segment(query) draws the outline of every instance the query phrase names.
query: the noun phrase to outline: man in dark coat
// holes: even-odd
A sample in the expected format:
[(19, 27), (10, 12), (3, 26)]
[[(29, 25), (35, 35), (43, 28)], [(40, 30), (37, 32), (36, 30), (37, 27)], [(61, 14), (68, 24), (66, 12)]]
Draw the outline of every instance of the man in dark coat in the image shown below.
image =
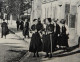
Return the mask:
[[(54, 28), (53, 24), (50, 23), (52, 22), (51, 18), (47, 18), (46, 21), (47, 25), (46, 26), (46, 34), (47, 35), (43, 36), (43, 51), (47, 53), (46, 54), (45, 58), (48, 57), (52, 58), (51, 57), (52, 57), (52, 53), (54, 50), (53, 45), (54, 47), (53, 39), (53, 35), (52, 34), (54, 30)], [(49, 55), (48, 53), (50, 53), (50, 57)]]
[(20, 23), (18, 18), (16, 22), (17, 26), (17, 30), (18, 32), (19, 28)]
[(57, 48), (58, 42), (58, 38), (60, 34), (60, 27), (58, 23), (57, 24), (58, 20), (59, 19), (55, 20), (54, 21), (54, 25), (53, 23), (54, 27), (54, 31), (53, 35), (54, 43), (54, 48)]
[(25, 23), (23, 31), (23, 35), (26, 39), (26, 35), (27, 35), (29, 39), (29, 21), (27, 20), (25, 20)]
[(1, 37), (2, 39), (4, 34), (5, 37), (5, 39), (8, 32), (8, 27), (6, 21), (5, 23), (5, 19), (3, 19), (3, 23), (1, 24), (2, 30)]

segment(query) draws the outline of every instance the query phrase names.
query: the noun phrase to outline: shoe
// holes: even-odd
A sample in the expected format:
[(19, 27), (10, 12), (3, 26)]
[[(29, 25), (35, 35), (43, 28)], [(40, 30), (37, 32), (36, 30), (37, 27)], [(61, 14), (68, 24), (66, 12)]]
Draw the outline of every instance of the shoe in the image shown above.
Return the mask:
[(39, 55), (36, 56), (39, 57)]
[(26, 37), (27, 36), (23, 37), (26, 38)]
[(37, 57), (35, 55), (32, 57)]
[(52, 54), (50, 54), (49, 58), (52, 58)]

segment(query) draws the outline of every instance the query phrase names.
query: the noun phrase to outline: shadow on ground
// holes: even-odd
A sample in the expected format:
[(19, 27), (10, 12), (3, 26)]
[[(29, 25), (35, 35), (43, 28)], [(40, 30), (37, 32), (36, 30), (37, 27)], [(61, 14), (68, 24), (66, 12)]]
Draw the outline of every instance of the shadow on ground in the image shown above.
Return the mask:
[(19, 60), (29, 51), (25, 50), (20, 51), (22, 50), (8, 50), (8, 52), (12, 53), (16, 53), (16, 57), (15, 55), (11, 55), (11, 57), (5, 62), (19, 62)]
[(17, 28), (8, 28), (11, 29), (9, 30), (14, 32), (17, 33), (21, 32), (21, 30), (18, 30), (17, 32)]
[[(37, 58), (33, 58), (33, 56), (32, 52), (28, 58), (25, 58), (27, 59), (23, 62), (27, 62), (25, 61), (30, 62), (41, 62), (53, 59), (57, 57), (64, 57), (72, 55), (79, 53), (80, 53), (80, 50), (73, 51), (78, 48), (78, 45), (68, 48), (68, 51), (63, 51), (65, 50), (59, 49), (57, 50), (62, 50), (61, 52), (53, 53), (53, 57), (51, 58), (49, 58), (45, 60), (44, 56), (41, 52), (40, 55), (40, 57), (39, 58), (35, 57)], [(55, 50), (55, 52), (56, 52), (56, 51)], [(66, 54), (66, 52), (67, 52), (67, 53)], [(42, 61), (42, 59), (43, 59), (43, 60)]]
[[(16, 34), (15, 33), (15, 32), (9, 29), (9, 34), (12, 33), (10, 34), (14, 34), (19, 38), (8, 38), (11, 39), (18, 40), (22, 40), (28, 43), (28, 41), (27, 41), (21, 37)], [(20, 30), (19, 32), (21, 32)], [(17, 32), (18, 32), (18, 31), (17, 30)]]
[[(23, 40), (23, 38), (10, 38), (8, 39), (19, 40)], [(18, 35), (18, 37), (19, 37), (19, 36)]]
[[(68, 51), (62, 51), (57, 53), (53, 53), (53, 58), (51, 58), (47, 59), (49, 60), (53, 59), (57, 57), (64, 57), (72, 55), (79, 53), (80, 53), (80, 50), (74, 51), (72, 51), (76, 49), (80, 46), (77, 45), (69, 48), (68, 47)], [(43, 60), (43, 61), (47, 61), (47, 60)], [(66, 52), (67, 52), (67, 53), (66, 54)]]

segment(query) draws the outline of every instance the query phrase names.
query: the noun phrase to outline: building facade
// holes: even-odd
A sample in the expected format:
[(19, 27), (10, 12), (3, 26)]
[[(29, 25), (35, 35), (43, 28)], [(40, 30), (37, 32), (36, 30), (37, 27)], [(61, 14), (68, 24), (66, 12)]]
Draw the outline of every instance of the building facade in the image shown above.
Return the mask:
[[(80, 34), (80, 20), (79, 22), (80, 18), (79, 15), (80, 17), (80, 5), (79, 0), (73, 1), (75, 0), (42, 0), (40, 3), (39, 0), (34, 0), (33, 3), (32, 7), (33, 5), (32, 13), (32, 18), (30, 19), (34, 20), (32, 19), (37, 18), (37, 20), (39, 16), (41, 19), (41, 21), (42, 23), (45, 18), (58, 19), (59, 19), (60, 22), (61, 19), (65, 19), (66, 20), (66, 24), (69, 26), (70, 38), (71, 39), (73, 39), (70, 41), (75, 40), (77, 41), (79, 39), (77, 39)], [(74, 38), (77, 37), (76, 39)], [(41, 7), (38, 7), (39, 6)]]

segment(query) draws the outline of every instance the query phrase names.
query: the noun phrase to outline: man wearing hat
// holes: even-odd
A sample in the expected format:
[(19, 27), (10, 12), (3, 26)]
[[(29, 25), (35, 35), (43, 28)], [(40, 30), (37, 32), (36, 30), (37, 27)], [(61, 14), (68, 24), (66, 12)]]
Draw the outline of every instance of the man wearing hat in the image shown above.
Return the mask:
[[(44, 40), (43, 38), (43, 51), (47, 53), (46, 54), (45, 58), (48, 57), (50, 57), (51, 59), (52, 55), (53, 50), (54, 52), (53, 43), (53, 35), (52, 35), (54, 28), (53, 24), (50, 23), (52, 22), (51, 18), (47, 18), (46, 21), (46, 39)], [(49, 54), (50, 52), (50, 56)]]

